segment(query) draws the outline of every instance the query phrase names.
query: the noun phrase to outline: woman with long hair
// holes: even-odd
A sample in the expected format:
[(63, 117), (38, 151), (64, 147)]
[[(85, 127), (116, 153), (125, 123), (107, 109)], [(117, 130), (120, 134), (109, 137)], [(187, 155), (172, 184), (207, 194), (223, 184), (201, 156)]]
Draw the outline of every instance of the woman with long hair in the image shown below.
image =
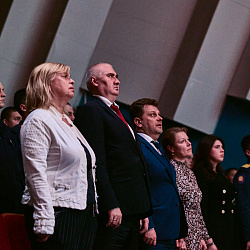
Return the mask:
[(203, 137), (199, 143), (194, 158), (193, 169), (197, 179), (198, 184), (202, 192), (202, 199), (201, 206), (202, 212), (209, 234), (213, 239), (215, 244), (219, 250), (235, 250), (239, 249), (237, 243), (237, 237), (235, 233), (234, 210), (234, 206), (235, 194), (232, 183), (231, 183), (224, 177), (221, 163), (224, 158), (224, 142), (221, 138), (214, 135), (208, 135)]

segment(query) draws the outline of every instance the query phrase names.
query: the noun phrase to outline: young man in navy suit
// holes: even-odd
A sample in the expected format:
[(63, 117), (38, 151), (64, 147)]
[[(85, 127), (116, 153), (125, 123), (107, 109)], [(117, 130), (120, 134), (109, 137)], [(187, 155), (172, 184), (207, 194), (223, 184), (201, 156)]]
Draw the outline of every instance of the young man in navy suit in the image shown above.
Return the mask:
[[(146, 243), (141, 247), (144, 249), (149, 249), (153, 246), (153, 249), (175, 249), (176, 245), (176, 240), (185, 236), (187, 232), (187, 226), (184, 213), (175, 180), (175, 171), (169, 160), (163, 151), (157, 140), (163, 131), (162, 124), (162, 118), (157, 107), (158, 104), (156, 100), (147, 98), (136, 100), (131, 106), (130, 113), (131, 120), (134, 124), (140, 140), (142, 149), (148, 168), (148, 176), (150, 185), (151, 195), (153, 206), (153, 215), (149, 219), (149, 230), (143, 234), (142, 240)], [(179, 245), (183, 245), (184, 241), (177, 241), (179, 247), (184, 247)]]
[(93, 95), (92, 99), (79, 110), (76, 115), (75, 124), (86, 138), (96, 154), (97, 164), (96, 174), (97, 178), (98, 207), (100, 213), (98, 217), (98, 227), (95, 246), (94, 249), (137, 249), (139, 235), (139, 231), (143, 232), (147, 231), (148, 225), (148, 216), (152, 214), (152, 207), (146, 169), (146, 164), (141, 151), (136, 133), (122, 116), (115, 101), (119, 93), (119, 88), (120, 82), (116, 73), (111, 65), (106, 63), (99, 63), (89, 68), (86, 74), (86, 82), (89, 90)]

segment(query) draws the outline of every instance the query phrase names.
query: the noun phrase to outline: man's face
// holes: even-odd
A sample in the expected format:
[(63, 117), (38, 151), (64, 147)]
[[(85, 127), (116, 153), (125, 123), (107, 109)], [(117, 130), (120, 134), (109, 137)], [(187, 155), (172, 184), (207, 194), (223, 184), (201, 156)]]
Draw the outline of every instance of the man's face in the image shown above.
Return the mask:
[(111, 65), (107, 64), (101, 64), (96, 66), (97, 68), (95, 69), (101, 73), (97, 76), (93, 76), (93, 80), (98, 89), (98, 93), (97, 94), (102, 96), (105, 97), (112, 102), (114, 102), (119, 94), (119, 87), (120, 81), (118, 80), (118, 76), (114, 70)]
[(234, 177), (237, 172), (237, 170), (232, 170), (228, 173), (229, 174), (225, 176), (232, 184), (233, 182)]
[(17, 111), (13, 111), (15, 112), (12, 112), (10, 118), (8, 120), (4, 119), (4, 123), (11, 128), (19, 124), (22, 119), (22, 117)]
[(72, 122), (73, 122), (75, 118), (74, 113), (74, 112), (73, 108), (69, 105), (67, 104), (64, 109), (65, 114), (70, 118)]
[(144, 112), (141, 119), (141, 123), (140, 125), (145, 134), (149, 135), (152, 139), (157, 140), (162, 132), (163, 132), (162, 124), (162, 120), (163, 120), (157, 107), (156, 107), (152, 105), (145, 105), (143, 109), (144, 111)]
[(0, 81), (0, 109), (4, 107), (5, 99), (6, 95), (5, 95), (3, 86)]

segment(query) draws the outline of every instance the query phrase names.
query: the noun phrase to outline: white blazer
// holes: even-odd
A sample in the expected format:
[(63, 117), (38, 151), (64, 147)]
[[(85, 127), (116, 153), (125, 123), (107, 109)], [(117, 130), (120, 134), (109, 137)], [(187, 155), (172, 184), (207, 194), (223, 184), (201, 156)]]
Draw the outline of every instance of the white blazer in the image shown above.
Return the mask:
[[(22, 199), (22, 203), (34, 206), (34, 233), (53, 234), (55, 221), (53, 206), (65, 207), (75, 209), (83, 210), (86, 208), (88, 184), (87, 179), (87, 162), (85, 152), (79, 140), (87, 147), (91, 155), (92, 163), (92, 174), (95, 187), (95, 165), (96, 159), (93, 151), (89, 144), (67, 116), (60, 113), (52, 106), (47, 110), (41, 109), (37, 109), (30, 113), (22, 126), (21, 133), (21, 142), (23, 161), (26, 180), (26, 188)], [(72, 127), (68, 126), (61, 118), (65, 117)]]

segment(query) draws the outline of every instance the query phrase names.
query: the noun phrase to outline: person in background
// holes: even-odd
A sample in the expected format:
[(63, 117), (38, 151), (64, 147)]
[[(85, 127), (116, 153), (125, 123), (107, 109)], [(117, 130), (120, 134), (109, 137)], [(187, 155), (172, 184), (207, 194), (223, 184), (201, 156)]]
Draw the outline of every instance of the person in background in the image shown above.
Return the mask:
[[(142, 235), (142, 239), (145, 243), (142, 247), (142, 249), (176, 249), (176, 239), (185, 237), (187, 233), (187, 226), (184, 212), (180, 196), (179, 195), (175, 179), (175, 171), (165, 154), (158, 141), (157, 141), (163, 130), (162, 125), (162, 120), (163, 120), (157, 107), (159, 103), (154, 99), (144, 98), (133, 102), (130, 108), (130, 119), (133, 121), (140, 140), (142, 149), (148, 168), (148, 175), (153, 206), (153, 215), (149, 217), (149, 229)], [(178, 249), (186, 249), (184, 245)], [(178, 248), (180, 243), (178, 240), (177, 244)]]
[(225, 170), (225, 175), (226, 179), (232, 183), (233, 183), (233, 181), (234, 177), (238, 170), (239, 169), (233, 168), (229, 168)]
[(69, 250), (92, 249), (92, 244), (94, 240), (97, 224), (95, 216), (96, 193), (95, 190), (95, 163), (96, 159), (93, 151), (86, 140), (72, 122), (64, 113), (63, 109), (66, 104), (74, 95), (74, 81), (71, 79), (69, 66), (58, 63), (44, 63), (34, 68), (30, 75), (27, 87), (27, 100), (26, 107), (28, 115), (22, 126), (21, 133), (21, 142), (24, 167), (27, 185), (23, 197), (22, 202), (25, 208), (25, 216), (27, 228), (31, 241), (32, 249), (59, 249)]
[[(0, 119), (0, 202), (0, 213), (14, 213), (23, 214), (21, 203), (22, 194), (24, 189), (24, 177), (22, 161), (20, 143), (19, 139), (20, 127), (18, 126), (15, 127), (15, 131), (9, 127)], [(5, 99), (6, 95), (5, 95), (3, 86), (0, 82), (0, 109), (4, 107)]]
[(4, 108), (1, 114), (1, 119), (5, 124), (6, 125), (11, 128), (19, 124), (22, 119), (22, 117), (14, 107), (7, 107), (5, 108)]
[(238, 238), (236, 234), (236, 225), (234, 215), (234, 210), (235, 192), (232, 184), (225, 178), (221, 164), (224, 158), (224, 142), (221, 138), (214, 135), (207, 135), (202, 138), (198, 144), (194, 158), (193, 170), (196, 176), (198, 184), (202, 192), (202, 198), (201, 207), (204, 220), (208, 230), (209, 235), (213, 238), (215, 244), (219, 250), (234, 250), (239, 249), (238, 242)]
[(185, 163), (188, 168), (192, 169), (193, 163), (193, 152), (192, 155), (188, 155), (185, 160)]
[(76, 115), (75, 124), (86, 138), (95, 152), (97, 160), (97, 181), (98, 205), (100, 213), (98, 219), (98, 230), (94, 249), (137, 249), (139, 235), (139, 231), (144, 232), (148, 229), (148, 217), (152, 212), (152, 207), (147, 177), (146, 165), (141, 151), (139, 145), (137, 135), (125, 119), (120, 111), (118, 105), (114, 102), (119, 94), (119, 88), (120, 82), (116, 73), (112, 66), (106, 63), (99, 63), (90, 67), (87, 71), (85, 79), (89, 90), (93, 96), (91, 100), (81, 107)]
[(246, 250), (250, 250), (250, 135), (246, 135), (242, 140), (241, 142), (241, 146), (244, 153), (247, 159), (247, 163), (241, 167), (239, 169), (234, 178), (234, 184), (236, 191), (236, 209), (239, 223), (240, 227), (240, 237), (241, 241), (242, 249)]
[(216, 250), (217, 248), (214, 244), (212, 239), (209, 235), (203, 217), (201, 210), (201, 206), (202, 194), (197, 182), (196, 178), (192, 170), (186, 166), (186, 159), (188, 156), (192, 157), (192, 147), (191, 143), (187, 134), (187, 129), (182, 127), (171, 127), (164, 132), (162, 136), (162, 142), (163, 148), (169, 158), (175, 169), (176, 173), (176, 182), (179, 192), (181, 198), (183, 203), (188, 226), (188, 236), (184, 239), (188, 250), (208, 249), (212, 249)]
[(64, 113), (70, 118), (72, 122), (74, 122), (75, 116), (74, 115), (74, 111), (71, 105), (69, 104), (71, 103), (67, 103), (64, 108)]
[(22, 117), (22, 121), (24, 121), (26, 117), (27, 113), (26, 115), (26, 88), (23, 88), (15, 92), (14, 97), (14, 106), (18, 112)]

